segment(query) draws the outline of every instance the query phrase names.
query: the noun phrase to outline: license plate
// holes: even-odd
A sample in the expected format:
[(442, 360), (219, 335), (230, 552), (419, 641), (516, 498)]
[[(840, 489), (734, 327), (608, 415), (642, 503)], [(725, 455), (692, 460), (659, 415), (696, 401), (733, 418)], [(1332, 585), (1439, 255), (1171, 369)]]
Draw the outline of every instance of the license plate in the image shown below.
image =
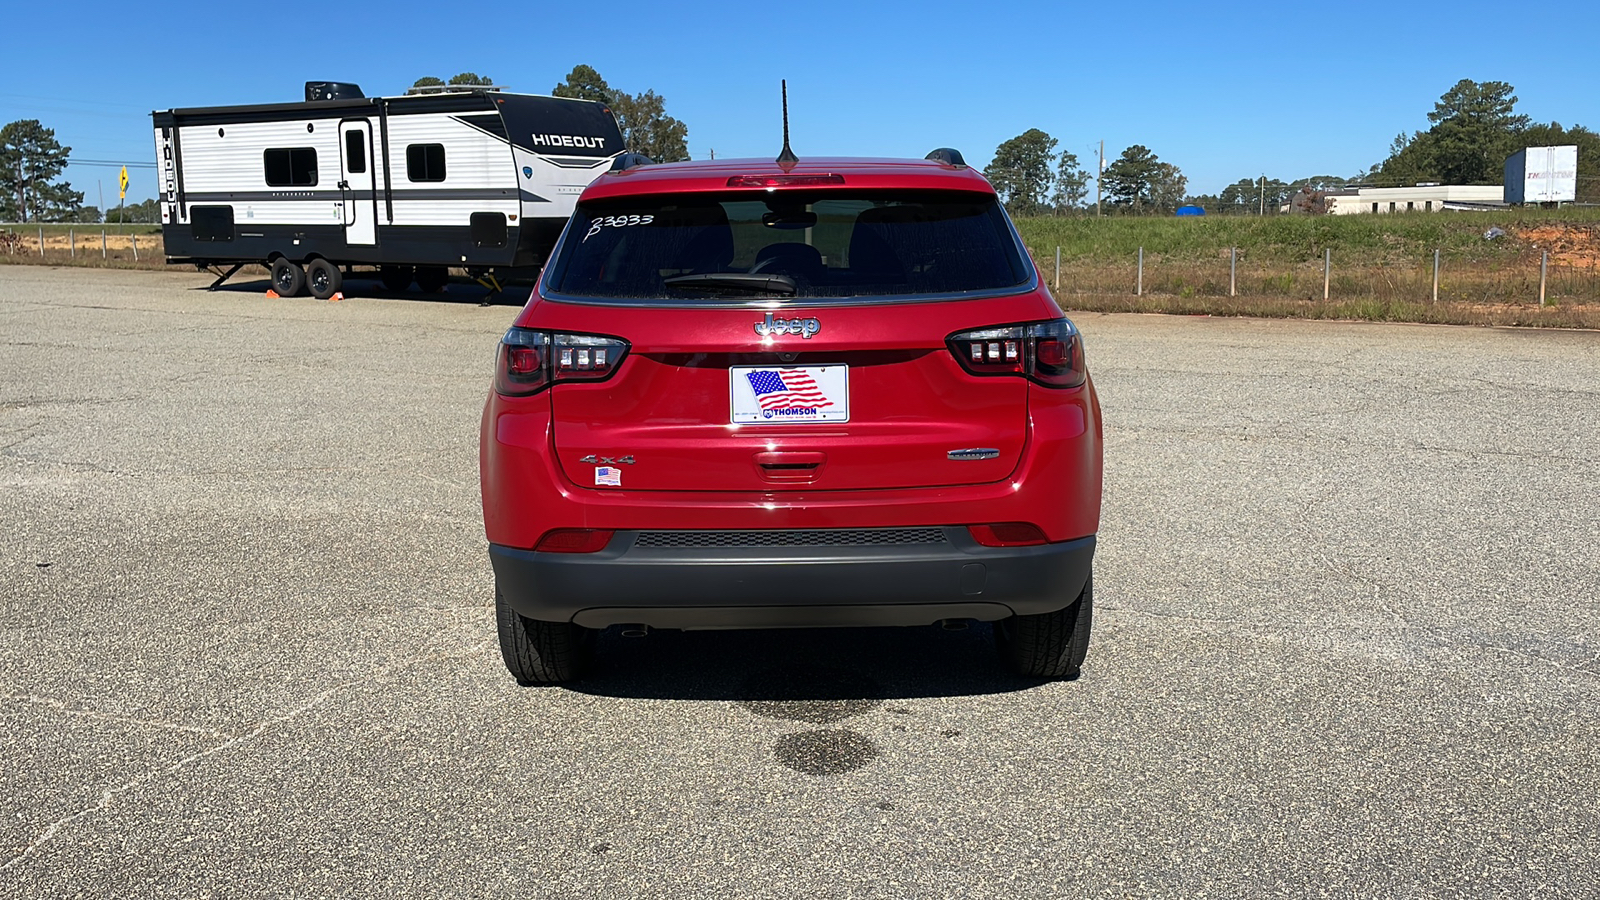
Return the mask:
[(792, 424), (849, 422), (848, 365), (823, 366), (731, 367), (730, 372), (731, 422), (735, 424)]

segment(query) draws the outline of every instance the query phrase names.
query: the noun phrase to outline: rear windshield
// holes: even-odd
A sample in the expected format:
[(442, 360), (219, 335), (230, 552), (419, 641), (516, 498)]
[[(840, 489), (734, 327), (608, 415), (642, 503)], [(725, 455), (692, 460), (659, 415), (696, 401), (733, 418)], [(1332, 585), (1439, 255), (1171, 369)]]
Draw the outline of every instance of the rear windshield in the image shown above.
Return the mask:
[[(1028, 280), (1027, 270), (1003, 211), (993, 195), (947, 192), (841, 192), (642, 196), (579, 206), (546, 286), (555, 293), (597, 298), (687, 300), (722, 300), (741, 296), (817, 298), (941, 294), (1010, 288)], [(766, 291), (748, 285), (760, 279), (682, 277), (732, 273), (778, 276), (780, 291)]]

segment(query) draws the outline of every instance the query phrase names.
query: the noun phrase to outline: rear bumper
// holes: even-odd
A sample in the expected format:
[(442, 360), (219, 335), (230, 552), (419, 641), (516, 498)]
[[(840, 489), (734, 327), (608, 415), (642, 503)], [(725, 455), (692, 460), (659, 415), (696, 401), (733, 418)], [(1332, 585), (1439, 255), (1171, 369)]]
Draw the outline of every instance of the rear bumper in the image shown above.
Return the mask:
[(594, 629), (622, 623), (688, 629), (930, 624), (943, 619), (999, 620), (1014, 614), (1041, 614), (1065, 608), (1077, 598), (1091, 570), (1096, 537), (1030, 547), (992, 548), (978, 545), (964, 528), (948, 527), (944, 543), (876, 546), (645, 548), (635, 546), (640, 532), (618, 532), (606, 550), (591, 555), (539, 552), (490, 544), (490, 555), (499, 592), (524, 617), (549, 621), (570, 621)]

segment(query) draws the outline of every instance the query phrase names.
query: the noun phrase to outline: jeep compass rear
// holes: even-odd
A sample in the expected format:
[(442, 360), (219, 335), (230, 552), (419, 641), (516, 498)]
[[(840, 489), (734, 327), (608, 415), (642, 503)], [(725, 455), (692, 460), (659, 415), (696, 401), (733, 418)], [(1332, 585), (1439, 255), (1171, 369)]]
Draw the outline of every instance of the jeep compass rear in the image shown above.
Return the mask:
[(1020, 673), (1042, 677), (1075, 678), (1086, 654), (1092, 615), (1091, 567), (1101, 501), (1101, 421), (1079, 334), (1048, 294), (990, 185), (949, 150), (923, 160), (815, 159), (789, 164), (744, 160), (619, 167), (587, 188), (530, 301), (501, 342), (481, 433), (481, 479), (502, 649), (508, 668), (521, 684), (563, 681), (582, 671), (597, 631), (612, 626), (683, 629), (934, 624), (946, 620), (993, 621), (1002, 656)]

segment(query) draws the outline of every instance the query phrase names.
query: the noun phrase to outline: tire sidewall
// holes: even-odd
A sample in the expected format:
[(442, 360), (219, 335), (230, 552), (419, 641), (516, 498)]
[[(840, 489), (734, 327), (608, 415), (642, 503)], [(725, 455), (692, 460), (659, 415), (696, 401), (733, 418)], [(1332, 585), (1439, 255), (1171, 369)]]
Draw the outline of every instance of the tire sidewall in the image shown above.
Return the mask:
[(306, 276), (304, 271), (301, 267), (289, 260), (281, 258), (272, 265), (271, 272), (271, 280), (275, 291), (281, 296), (290, 297), (298, 295), (304, 288), (306, 284)]

